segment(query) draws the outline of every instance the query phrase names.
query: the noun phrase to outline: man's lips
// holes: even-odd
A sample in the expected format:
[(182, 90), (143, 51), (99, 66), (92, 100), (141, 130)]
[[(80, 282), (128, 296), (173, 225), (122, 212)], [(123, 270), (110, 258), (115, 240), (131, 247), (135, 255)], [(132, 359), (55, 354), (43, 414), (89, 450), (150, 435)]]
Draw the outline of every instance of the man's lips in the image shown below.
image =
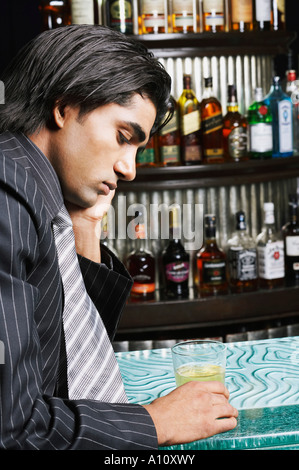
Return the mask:
[(110, 191), (115, 190), (117, 188), (117, 184), (108, 182), (103, 182), (102, 184), (102, 188), (105, 195), (108, 195)]

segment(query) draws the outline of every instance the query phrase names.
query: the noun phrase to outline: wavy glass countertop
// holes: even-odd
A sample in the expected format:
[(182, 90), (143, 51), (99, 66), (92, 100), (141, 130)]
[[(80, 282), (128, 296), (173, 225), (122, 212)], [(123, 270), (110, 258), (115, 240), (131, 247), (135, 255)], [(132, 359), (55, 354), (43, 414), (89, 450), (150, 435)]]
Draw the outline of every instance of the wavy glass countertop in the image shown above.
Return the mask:
[[(238, 424), (235, 429), (209, 438), (180, 446), (174, 446), (166, 448), (175, 450), (226, 449), (246, 449), (263, 448), (288, 449), (299, 448), (299, 337), (288, 337), (257, 341), (228, 343), (226, 375), (226, 385), (230, 392), (230, 403), (239, 410)], [(147, 404), (159, 396), (165, 395), (176, 387), (172, 365), (171, 353), (169, 349), (150, 350), (116, 353), (120, 367), (129, 401), (133, 403)]]

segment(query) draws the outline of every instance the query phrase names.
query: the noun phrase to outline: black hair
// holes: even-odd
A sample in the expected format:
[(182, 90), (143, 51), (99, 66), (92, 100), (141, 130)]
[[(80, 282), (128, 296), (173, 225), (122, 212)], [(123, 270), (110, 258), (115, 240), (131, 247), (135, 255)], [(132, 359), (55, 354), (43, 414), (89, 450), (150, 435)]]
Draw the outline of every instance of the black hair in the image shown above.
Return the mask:
[(0, 131), (22, 132), (28, 136), (45, 126), (51, 126), (53, 122), (53, 109), (58, 103), (61, 114), (67, 105), (80, 108), (80, 118), (100, 106), (111, 103), (125, 105), (136, 92), (150, 99), (156, 107), (157, 114), (152, 133), (160, 127), (168, 109), (171, 80), (165, 69), (149, 50), (140, 43), (123, 34), (104, 26), (86, 25), (70, 25), (43, 32), (23, 47), (8, 67), (1, 78), (5, 86), (5, 104), (0, 107)]

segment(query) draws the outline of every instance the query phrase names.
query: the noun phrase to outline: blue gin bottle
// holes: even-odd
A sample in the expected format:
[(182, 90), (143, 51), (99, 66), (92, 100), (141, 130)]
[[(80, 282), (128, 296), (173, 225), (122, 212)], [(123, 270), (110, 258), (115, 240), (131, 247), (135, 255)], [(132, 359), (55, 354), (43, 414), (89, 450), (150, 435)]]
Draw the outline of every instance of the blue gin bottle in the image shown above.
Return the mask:
[(265, 98), (265, 102), (270, 108), (272, 116), (272, 122), (273, 150), (272, 157), (289, 157), (293, 155), (293, 133), (292, 110), (292, 102), (289, 96), (283, 92), (280, 83), (280, 77), (275, 76), (269, 93)]

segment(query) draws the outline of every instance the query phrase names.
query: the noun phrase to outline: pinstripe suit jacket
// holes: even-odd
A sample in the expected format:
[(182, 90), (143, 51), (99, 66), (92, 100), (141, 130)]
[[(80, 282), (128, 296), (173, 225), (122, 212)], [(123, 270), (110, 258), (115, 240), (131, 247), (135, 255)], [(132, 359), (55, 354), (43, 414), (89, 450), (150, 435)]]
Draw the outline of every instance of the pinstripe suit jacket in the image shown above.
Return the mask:
[[(58, 212), (63, 200), (58, 178), (48, 160), (32, 142), (23, 135), (6, 132), (0, 136), (0, 339), (4, 343), (5, 356), (4, 364), (0, 364), (0, 449), (139, 449), (143, 450), (157, 448), (156, 432), (151, 418), (142, 406), (130, 404), (111, 404), (86, 400), (71, 401), (57, 392), (57, 386), (62, 327), (62, 311), (63, 297), (61, 281), (51, 227), (51, 221)], [(131, 280), (121, 263), (113, 258), (113, 269), (108, 268), (104, 263), (97, 264), (79, 256), (79, 261), (87, 289), (105, 323), (108, 333), (112, 339), (131, 285)]]

